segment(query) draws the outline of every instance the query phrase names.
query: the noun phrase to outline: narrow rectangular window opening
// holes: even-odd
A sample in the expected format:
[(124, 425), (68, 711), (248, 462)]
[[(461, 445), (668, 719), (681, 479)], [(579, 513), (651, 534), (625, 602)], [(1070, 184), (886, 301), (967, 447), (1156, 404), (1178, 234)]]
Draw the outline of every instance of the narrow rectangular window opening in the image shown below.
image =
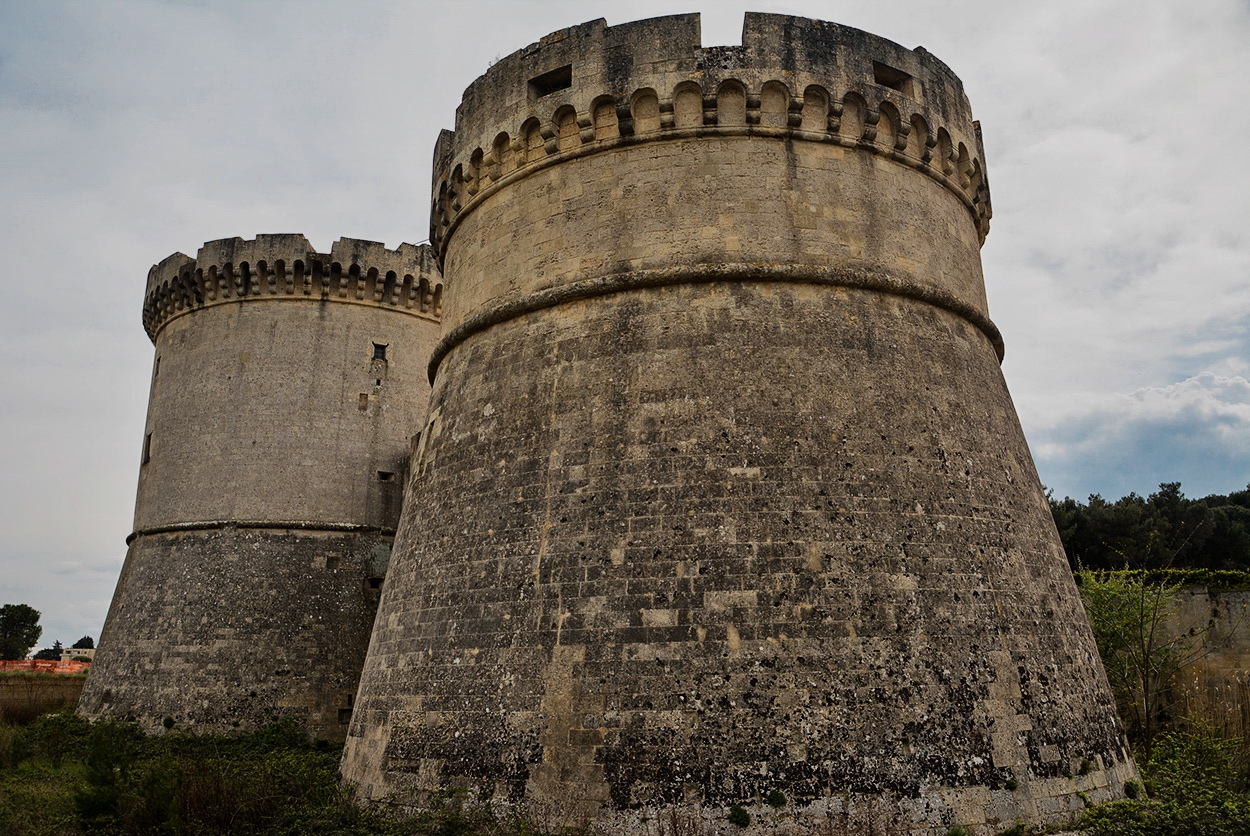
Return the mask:
[(906, 73), (888, 65), (873, 61), (873, 74), (875, 83), (895, 90), (913, 99), (918, 99), (917, 92), (917, 86), (914, 78)]
[(144, 439), (142, 455), (142, 464), (147, 464), (151, 459), (151, 453), (152, 433), (147, 433)]
[(528, 90), (531, 101), (551, 94), (560, 90), (567, 89), (572, 86), (572, 65), (570, 64), (549, 71), (531, 79), (528, 84)]
[(374, 342), (372, 359), (375, 360), (386, 361), (388, 345)]
[(155, 359), (152, 377), (154, 381), (159, 374), (160, 364), (160, 356), (158, 355)]
[(384, 482), (390, 482), (396, 474), (394, 472), (378, 470), (377, 473), (377, 477), (379, 481)]

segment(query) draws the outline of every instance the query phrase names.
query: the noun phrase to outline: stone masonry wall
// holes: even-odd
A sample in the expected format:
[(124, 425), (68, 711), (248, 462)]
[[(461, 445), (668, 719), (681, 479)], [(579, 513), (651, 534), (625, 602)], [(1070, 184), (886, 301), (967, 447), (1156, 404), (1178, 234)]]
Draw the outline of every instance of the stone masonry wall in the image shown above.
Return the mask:
[(347, 741), (343, 772), (369, 798), (415, 804), (451, 787), (468, 787), (501, 803), (552, 804), (616, 833), (632, 833), (657, 812), (721, 816), (730, 803), (760, 811), (768, 791), (783, 791), (808, 829), (865, 804), (879, 804), (899, 832), (942, 834), (954, 822), (988, 833), (1014, 821), (1063, 822), (1088, 799), (1115, 798), (1135, 772), (1054, 526), (998, 366), (1003, 344), (987, 313), (978, 253), (991, 214), (978, 134), (957, 78), (934, 57), (832, 23), (748, 14), (742, 47), (700, 49), (695, 16), (565, 29), (501, 61), (466, 91), (455, 129), (438, 143), (432, 233), (448, 287), (444, 334), (433, 354), (431, 410), (410, 467), (405, 506)]

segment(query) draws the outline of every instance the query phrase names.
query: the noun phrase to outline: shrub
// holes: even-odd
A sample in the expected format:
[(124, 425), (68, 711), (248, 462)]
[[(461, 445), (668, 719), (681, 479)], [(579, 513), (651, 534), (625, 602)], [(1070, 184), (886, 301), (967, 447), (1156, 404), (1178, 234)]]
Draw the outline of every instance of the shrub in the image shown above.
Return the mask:
[(1169, 732), (1158, 735), (1152, 752), (1143, 769), (1151, 798), (1142, 798), (1141, 786), (1124, 787), (1129, 799), (1085, 810), (1080, 819), (1082, 828), (1095, 836), (1243, 836), (1250, 831), (1250, 803), (1242, 793), (1242, 785), (1232, 759), (1241, 742), (1204, 733)]
[(745, 809), (738, 805), (733, 805), (729, 811), (727, 819), (729, 823), (741, 828), (749, 826), (751, 820), (749, 814)]
[(31, 761), (59, 768), (66, 758), (80, 758), (84, 754), (89, 723), (68, 712), (43, 716), (26, 725), (15, 727), (11, 750), (11, 758), (13, 762)]

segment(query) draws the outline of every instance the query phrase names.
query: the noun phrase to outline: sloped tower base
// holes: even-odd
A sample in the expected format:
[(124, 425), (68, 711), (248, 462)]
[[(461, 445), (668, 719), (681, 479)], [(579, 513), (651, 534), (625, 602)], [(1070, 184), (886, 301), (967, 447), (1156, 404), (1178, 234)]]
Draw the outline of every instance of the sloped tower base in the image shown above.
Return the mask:
[(83, 717), (133, 720), (155, 729), (168, 717), (182, 730), (252, 730), (284, 717), (296, 717), (313, 739), (342, 740), (345, 735), (379, 593), (369, 582), (379, 586), (390, 554), (392, 536), (379, 534), (229, 527), (139, 536), (131, 545), (100, 645), (110, 648), (93, 671), (78, 710)]
[(461, 783), (496, 799), (552, 798), (572, 817), (600, 814), (629, 833), (658, 808), (722, 810), (731, 803), (758, 807), (772, 790), (784, 793), (799, 821), (875, 815), (923, 831), (959, 822), (1061, 819), (1082, 806), (1077, 790), (1098, 801), (1117, 794), (1131, 767), (1074, 588), (991, 347), (983, 334), (958, 317), (910, 299), (854, 289), (771, 282), (722, 282), (626, 293), (511, 322), (461, 347), (443, 368), (408, 507), (422, 509), (406, 518), (373, 643), (344, 772), (376, 798), (399, 790), (408, 800)]

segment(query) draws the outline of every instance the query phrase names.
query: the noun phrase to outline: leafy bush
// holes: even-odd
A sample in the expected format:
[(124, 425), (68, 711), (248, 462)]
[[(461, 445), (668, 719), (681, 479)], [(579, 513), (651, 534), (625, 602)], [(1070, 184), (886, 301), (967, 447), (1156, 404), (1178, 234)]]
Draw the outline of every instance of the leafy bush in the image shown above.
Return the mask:
[(1166, 732), (1157, 736), (1152, 753), (1143, 768), (1150, 798), (1134, 798), (1126, 785), (1129, 800), (1115, 802), (1086, 810), (1080, 819), (1082, 829), (1096, 836), (1244, 836), (1250, 832), (1250, 803), (1243, 793), (1243, 783), (1233, 762), (1241, 741), (1220, 738), (1206, 733)]
[(89, 724), (72, 713), (66, 712), (46, 715), (24, 726), (17, 726), (13, 733), (10, 756), (13, 762), (29, 761), (58, 768), (66, 758), (79, 759), (85, 754)]
[(310, 744), (293, 720), (251, 734), (235, 736), (199, 735), (170, 731), (148, 738), (133, 724), (102, 721), (91, 725), (71, 714), (46, 716), (25, 727), (0, 726), (0, 756), (7, 741), (7, 760), (0, 760), (0, 834), (7, 836), (196, 836), (548, 836), (576, 836), (587, 831), (570, 824), (570, 810), (533, 811), (513, 810), (499, 819), (488, 806), (473, 802), (462, 792), (435, 799), (428, 808), (409, 818), (389, 818), (386, 810), (360, 808), (338, 778), (340, 748)]

